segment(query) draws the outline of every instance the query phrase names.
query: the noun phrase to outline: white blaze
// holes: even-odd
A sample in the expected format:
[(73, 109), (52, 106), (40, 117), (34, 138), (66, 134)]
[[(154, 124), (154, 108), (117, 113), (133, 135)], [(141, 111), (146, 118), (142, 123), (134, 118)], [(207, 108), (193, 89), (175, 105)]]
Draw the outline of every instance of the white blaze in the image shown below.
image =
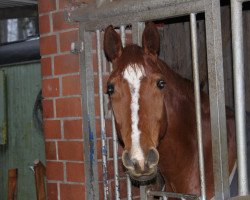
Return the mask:
[(143, 152), (140, 145), (140, 137), (141, 131), (140, 131), (138, 126), (139, 122), (139, 117), (138, 113), (139, 109), (139, 92), (140, 88), (141, 80), (145, 75), (145, 72), (143, 66), (137, 65), (128, 65), (123, 74), (124, 79), (128, 80), (131, 96), (131, 103), (130, 107), (131, 109), (132, 131), (131, 138), (132, 142), (131, 153), (131, 159), (137, 159), (139, 163), (142, 167), (144, 162), (144, 157)]

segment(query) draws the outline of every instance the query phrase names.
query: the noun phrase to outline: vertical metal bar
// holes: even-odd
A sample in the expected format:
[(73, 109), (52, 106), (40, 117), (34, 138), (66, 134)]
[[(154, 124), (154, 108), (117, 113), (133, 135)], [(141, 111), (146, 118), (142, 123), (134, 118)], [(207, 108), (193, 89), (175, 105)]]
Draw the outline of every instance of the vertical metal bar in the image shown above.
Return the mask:
[[(131, 182), (130, 178), (128, 174), (126, 174), (127, 188), (127, 198), (128, 200), (132, 200), (132, 195), (131, 186)], [(126, 43), (126, 39), (125, 26), (123, 25), (120, 27), (121, 39), (123, 47), (125, 47)]]
[(233, 56), (233, 62), (234, 90), (235, 110), (236, 128), (237, 150), (238, 174), (238, 187), (239, 195), (247, 195), (248, 193), (247, 165), (246, 141), (246, 133), (245, 126), (246, 128), (245, 107), (245, 96), (244, 73), (244, 63), (243, 42), (243, 38), (242, 3), (235, 0), (231, 0), (231, 6), (232, 34)]
[(120, 199), (120, 194), (119, 189), (120, 191), (119, 183), (119, 179), (118, 162), (118, 144), (116, 132), (115, 123), (114, 115), (112, 113), (112, 132), (113, 144), (114, 164), (114, 172), (115, 178), (114, 176), (115, 184), (115, 199), (118, 200)]
[(96, 139), (95, 141), (96, 135), (95, 116), (94, 93), (94, 87), (92, 55), (92, 37), (90, 32), (85, 31), (82, 22), (80, 25), (80, 40), (84, 42), (84, 47), (83, 51), (80, 55), (80, 69), (81, 83), (82, 105), (84, 129), (83, 133), (84, 141), (84, 149), (85, 175), (86, 199), (100, 200), (99, 199), (98, 175), (97, 162), (97, 154), (95, 150), (96, 148)]
[(100, 115), (101, 131), (101, 138), (102, 150), (102, 154), (103, 180), (104, 198), (105, 200), (108, 199), (109, 191), (108, 185), (107, 168), (107, 150), (106, 141), (105, 122), (104, 116), (103, 99), (103, 84), (102, 75), (103, 77), (102, 68), (102, 60), (101, 41), (100, 30), (96, 30), (97, 46), (97, 50), (98, 68), (99, 88)]
[(227, 147), (227, 134), (226, 125), (225, 110), (224, 87), (223, 67), (222, 48), (221, 28), (220, 7), (220, 0), (209, 0), (211, 1), (204, 0), (205, 8), (205, 15), (207, 46), (208, 75), (209, 83), (210, 110), (211, 123), (212, 143), (213, 162), (214, 176), (215, 198), (217, 200), (225, 200), (229, 198), (228, 164)]
[(193, 74), (195, 94), (195, 100), (196, 120), (196, 124), (198, 143), (199, 163), (200, 178), (201, 188), (201, 200), (205, 200), (206, 199), (206, 195), (205, 174), (204, 159), (203, 148), (202, 131), (201, 110), (200, 94), (199, 75), (199, 69), (198, 54), (197, 35), (196, 14), (191, 12), (190, 16), (191, 34), (192, 54)]
[(140, 199), (143, 200), (147, 200), (148, 199), (147, 190), (147, 186), (140, 186)]
[(125, 47), (126, 43), (126, 39), (125, 26), (123, 25), (120, 27), (121, 39), (123, 47)]
[[(145, 23), (143, 22), (136, 22), (132, 24), (132, 39), (134, 44), (138, 44), (140, 47), (142, 44), (142, 34), (145, 27)], [(145, 200), (147, 199), (147, 195), (146, 190), (147, 192), (147, 187), (145, 186), (140, 186), (140, 198), (141, 200)]]
[(145, 23), (143, 22), (135, 22), (137, 23), (133, 23), (132, 26), (132, 39), (134, 44), (138, 44), (140, 47), (142, 44), (142, 33), (144, 29), (145, 25)]

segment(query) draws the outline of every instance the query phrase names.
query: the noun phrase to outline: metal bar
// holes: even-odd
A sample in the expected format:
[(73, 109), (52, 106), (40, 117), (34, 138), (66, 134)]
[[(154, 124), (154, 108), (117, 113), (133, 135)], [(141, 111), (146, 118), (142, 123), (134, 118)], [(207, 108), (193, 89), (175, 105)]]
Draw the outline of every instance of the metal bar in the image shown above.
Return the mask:
[(196, 195), (189, 194), (175, 193), (166, 192), (160, 191), (156, 191), (148, 190), (147, 192), (148, 196), (152, 196), (165, 197), (175, 198), (184, 199), (199, 200), (199, 197)]
[(103, 180), (104, 198), (105, 200), (108, 199), (109, 193), (108, 183), (107, 170), (107, 151), (106, 138), (105, 123), (104, 114), (103, 101), (104, 103), (103, 96), (103, 85), (102, 74), (103, 76), (102, 67), (102, 58), (101, 43), (101, 39), (100, 30), (96, 30), (97, 48), (98, 69), (99, 87), (99, 93), (100, 113), (100, 118), (101, 130), (101, 134), (102, 154), (102, 164)]
[(96, 135), (95, 116), (94, 93), (94, 88), (92, 54), (92, 37), (90, 32), (86, 32), (82, 23), (81, 22), (79, 32), (80, 40), (84, 42), (84, 47), (83, 51), (80, 55), (80, 66), (81, 86), (83, 118), (83, 122), (84, 124), (83, 129), (84, 147), (85, 177), (86, 199), (99, 200), (98, 174), (97, 164), (96, 139), (95, 141)]
[(142, 44), (142, 35), (145, 25), (145, 23), (143, 22), (135, 22), (137, 23), (133, 23), (132, 26), (132, 39), (134, 44), (138, 44), (140, 47)]
[(201, 1), (199, 0), (170, 0), (166, 1), (158, 0), (150, 1), (152, 0), (136, 0), (138, 1), (131, 0), (128, 0), (124, 1), (118, 1), (108, 2), (104, 4), (103, 3), (100, 7), (86, 6), (88, 7), (79, 8), (71, 12), (70, 15), (72, 20), (81, 21), (83, 22), (96, 20), (98, 19), (102, 19), (124, 15), (130, 16), (129, 15), (131, 14), (138, 13), (138, 14), (145, 11), (152, 10), (164, 7), (172, 7), (179, 6), (179, 5), (183, 7), (186, 3), (190, 3), (196, 6), (196, 4)]
[(238, 2), (243, 2), (241, 3), (245, 2), (249, 2), (250, 0), (238, 0)]
[(207, 52), (208, 72), (209, 86), (210, 108), (211, 125), (212, 141), (213, 165), (215, 194), (215, 200), (225, 200), (229, 198), (228, 164), (227, 147), (227, 134), (226, 125), (225, 110), (224, 87), (223, 67), (222, 46), (221, 29), (220, 6), (220, 0), (212, 0), (208, 1), (204, 0), (206, 10), (205, 15)]
[(236, 131), (237, 147), (238, 181), (238, 187), (239, 195), (243, 196), (248, 194), (248, 189), (247, 168), (247, 154), (246, 133), (245, 126), (246, 128), (245, 107), (245, 96), (244, 73), (244, 64), (243, 41), (243, 32), (242, 7), (242, 3), (235, 0), (231, 0), (231, 6), (232, 34), (233, 56), (234, 93), (235, 107)]
[(198, 143), (199, 163), (200, 178), (201, 188), (201, 200), (205, 200), (206, 198), (206, 193), (205, 174), (204, 159), (203, 148), (202, 131), (201, 110), (200, 94), (199, 73), (198, 50), (197, 39), (197, 31), (196, 18), (196, 14), (191, 12), (190, 16), (191, 34), (192, 54), (193, 74), (195, 94), (195, 101), (196, 119), (196, 123), (197, 135)]
[(147, 190), (147, 186), (140, 186), (140, 199), (143, 200), (147, 200), (148, 198)]
[(37, 1), (29, 0), (12, 0), (10, 1), (20, 3), (29, 4), (37, 4)]
[[(143, 32), (143, 31), (145, 27), (145, 23), (143, 22), (137, 22), (132, 24), (132, 37), (133, 43), (138, 45), (141, 46), (142, 44), (142, 38), (141, 40)], [(140, 199), (142, 200), (146, 200), (147, 198), (147, 186), (140, 186)]]
[(132, 200), (132, 189), (131, 182), (130, 178), (128, 174), (126, 174), (127, 188), (127, 200)]
[[(126, 174), (127, 188), (127, 200), (132, 200), (132, 195), (131, 182), (130, 178), (128, 174)], [(123, 24), (121, 27), (120, 25), (120, 30), (121, 36), (122, 46), (125, 47), (126, 43), (126, 38), (125, 27)]]
[(120, 25), (120, 30), (121, 36), (122, 46), (125, 47), (126, 45), (126, 38), (125, 27), (123, 24), (121, 27)]
[(115, 199), (118, 200), (120, 199), (120, 195), (119, 178), (118, 161), (118, 144), (115, 125), (115, 121), (113, 113), (112, 114), (111, 118), (112, 120), (112, 132), (113, 144), (114, 164), (114, 172), (115, 178), (114, 176), (115, 184)]
[[(107, 7), (107, 13), (116, 12), (116, 15), (107, 17), (102, 17), (102, 15), (96, 12), (95, 8), (92, 13), (95, 13), (96, 16), (91, 17), (87, 20), (82, 18), (83, 17), (81, 13), (85, 12), (79, 12), (78, 15), (70, 13), (68, 14), (72, 17), (71, 20), (78, 21), (83, 21), (86, 30), (92, 31), (98, 29), (103, 29), (109, 25), (118, 26), (125, 24), (131, 24), (135, 22), (147, 21), (152, 20), (158, 20), (166, 18), (175, 17), (189, 14), (193, 12), (203, 12), (205, 8), (203, 0), (187, 1), (181, 1), (175, 2), (169, 1), (165, 1), (157, 7), (154, 6), (155, 1), (150, 1), (150, 5), (142, 10), (140, 6), (141, 6), (140, 1), (133, 1), (134, 5), (128, 8), (134, 9), (126, 12), (122, 8), (122, 12), (118, 12), (118, 8), (114, 7)], [(113, 1), (116, 2), (120, 2), (127, 3), (127, 1)], [(90, 13), (88, 17), (92, 15)], [(145, 4), (142, 5), (145, 6)]]

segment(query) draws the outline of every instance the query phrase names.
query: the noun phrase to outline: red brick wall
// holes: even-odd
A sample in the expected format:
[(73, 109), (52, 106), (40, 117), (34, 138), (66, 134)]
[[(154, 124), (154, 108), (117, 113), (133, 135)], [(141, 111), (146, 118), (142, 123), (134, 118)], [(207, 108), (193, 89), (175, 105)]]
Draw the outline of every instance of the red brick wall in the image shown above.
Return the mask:
[(46, 168), (47, 182), (48, 200), (75, 200), (84, 199), (85, 193), (84, 180), (85, 182), (84, 169), (83, 146), (82, 116), (80, 87), (79, 64), (79, 56), (70, 53), (70, 48), (71, 42), (78, 40), (78, 24), (74, 23), (68, 23), (64, 21), (63, 14), (66, 6), (69, 6), (69, 1), (65, 0), (39, 0), (39, 17), (40, 39), (40, 44), (42, 75), (42, 83), (44, 118), (45, 150), (46, 148)]
[[(71, 42), (79, 40), (78, 23), (69, 23), (64, 21), (63, 13), (68, 6), (72, 5), (72, 1), (68, 0), (39, 0), (39, 16), (40, 38), (40, 45), (42, 72), (43, 109), (46, 158), (48, 200), (77, 200), (85, 198), (85, 181), (83, 152), (84, 146), (82, 125), (83, 127), (81, 101), (81, 90), (79, 68), (79, 55), (75, 55), (70, 52)], [(99, 192), (100, 199), (103, 199), (102, 171), (101, 137), (100, 124), (100, 111), (98, 91), (98, 76), (95, 33), (93, 36), (92, 49), (93, 55), (94, 82), (96, 125), (97, 155), (98, 162)], [(112, 124), (110, 119), (106, 119), (106, 127), (108, 150), (107, 158), (109, 186), (110, 190), (110, 199), (114, 199), (113, 147), (112, 140)], [(119, 160), (119, 166), (121, 179), (120, 183), (121, 189), (121, 197), (126, 197), (126, 184), (125, 175), (122, 167), (121, 160)], [(73, 4), (79, 4), (85, 1), (79, 0), (74, 0)], [(127, 38), (127, 43), (131, 43), (131, 33)], [(104, 78), (104, 86), (106, 86), (105, 80), (108, 78), (107, 72)], [(138, 189), (134, 189), (132, 193), (138, 195)], [(119, 156), (121, 157), (122, 150), (119, 146)]]

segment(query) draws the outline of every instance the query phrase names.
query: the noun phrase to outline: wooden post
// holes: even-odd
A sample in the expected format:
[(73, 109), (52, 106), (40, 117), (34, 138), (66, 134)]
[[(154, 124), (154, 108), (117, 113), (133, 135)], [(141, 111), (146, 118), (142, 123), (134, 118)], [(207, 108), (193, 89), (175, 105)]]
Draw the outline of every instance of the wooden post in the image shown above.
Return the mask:
[(18, 169), (14, 168), (13, 169), (9, 169), (8, 172), (8, 200), (16, 200), (17, 198), (17, 183), (18, 173)]
[(35, 160), (34, 162), (34, 166), (35, 180), (36, 190), (37, 200), (46, 200), (46, 196), (45, 187), (44, 179), (46, 171), (46, 169), (42, 162), (38, 160)]

